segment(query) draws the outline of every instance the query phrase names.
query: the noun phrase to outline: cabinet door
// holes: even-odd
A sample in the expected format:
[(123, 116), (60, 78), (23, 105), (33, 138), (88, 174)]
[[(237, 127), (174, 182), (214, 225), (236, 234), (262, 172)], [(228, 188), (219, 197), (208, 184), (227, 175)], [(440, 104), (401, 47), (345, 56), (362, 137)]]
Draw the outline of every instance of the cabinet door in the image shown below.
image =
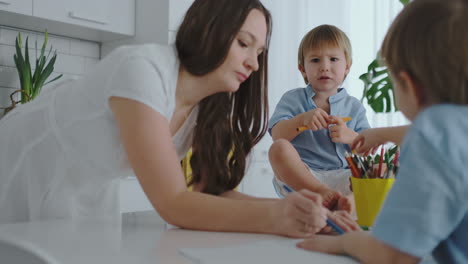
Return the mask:
[(22, 14), (28, 15), (32, 15), (32, 8), (33, 4), (32, 1), (34, 0), (0, 0), (0, 10)]
[(41, 18), (58, 21), (81, 26), (113, 32), (132, 35), (134, 30), (134, 8), (135, 0), (82, 0), (78, 1), (74, 0), (34, 0), (34, 10), (33, 15)]

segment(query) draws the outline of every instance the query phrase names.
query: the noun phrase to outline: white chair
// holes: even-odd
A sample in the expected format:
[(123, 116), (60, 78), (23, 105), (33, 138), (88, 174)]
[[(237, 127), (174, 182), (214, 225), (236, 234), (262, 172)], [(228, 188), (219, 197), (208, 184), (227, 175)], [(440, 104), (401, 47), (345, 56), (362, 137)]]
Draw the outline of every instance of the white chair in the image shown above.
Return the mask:
[(60, 263), (41, 250), (34, 246), (30, 244), (17, 241), (13, 239), (4, 237), (0, 237), (0, 263), (5, 264), (58, 264)]

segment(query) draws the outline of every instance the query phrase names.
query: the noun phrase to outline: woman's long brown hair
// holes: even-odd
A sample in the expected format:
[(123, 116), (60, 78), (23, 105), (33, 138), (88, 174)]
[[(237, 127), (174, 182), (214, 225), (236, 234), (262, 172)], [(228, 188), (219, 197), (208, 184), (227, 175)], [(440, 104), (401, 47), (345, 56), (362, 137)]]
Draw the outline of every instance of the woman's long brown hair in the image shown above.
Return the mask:
[(239, 91), (232, 93), (217, 93), (202, 100), (199, 104), (199, 111), (193, 139), (191, 160), (192, 178), (188, 184), (201, 184), (203, 192), (217, 195), (234, 188), (241, 182), (246, 170), (247, 157), (254, 145), (258, 143), (267, 130), (268, 114), (267, 67), (268, 48), (272, 24), (270, 12), (257, 0), (195, 0), (187, 12), (177, 34), (176, 41), (176, 46), (182, 67), (192, 74), (200, 76), (213, 71), (223, 63), (234, 40), (250, 11), (256, 9), (262, 12), (265, 17), (268, 31), (265, 50), (258, 58), (259, 69), (240, 85)]

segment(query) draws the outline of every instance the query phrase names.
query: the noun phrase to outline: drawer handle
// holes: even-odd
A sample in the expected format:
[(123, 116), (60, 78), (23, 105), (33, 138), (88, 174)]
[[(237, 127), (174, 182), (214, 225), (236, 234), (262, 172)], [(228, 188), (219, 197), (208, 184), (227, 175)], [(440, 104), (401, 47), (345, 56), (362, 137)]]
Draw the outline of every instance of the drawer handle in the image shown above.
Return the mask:
[(69, 12), (69, 17), (75, 19), (90, 22), (94, 23), (99, 24), (105, 25), (109, 23), (107, 21), (103, 21), (98, 19), (91, 18), (79, 15), (72, 11)]
[(0, 4), (6, 5), (10, 5), (11, 3), (12, 2), (6, 1), (2, 1), (0, 0)]

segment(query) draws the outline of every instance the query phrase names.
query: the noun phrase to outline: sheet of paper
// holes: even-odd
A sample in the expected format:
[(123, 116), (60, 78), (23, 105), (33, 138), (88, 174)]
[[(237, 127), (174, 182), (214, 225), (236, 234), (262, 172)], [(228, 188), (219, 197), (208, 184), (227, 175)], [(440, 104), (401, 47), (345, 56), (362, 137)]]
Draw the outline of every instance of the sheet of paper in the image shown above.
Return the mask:
[(221, 263), (226, 264), (264, 263), (273, 264), (304, 263), (339, 264), (357, 264), (358, 262), (349, 257), (329, 255), (320, 253), (303, 250), (296, 247), (295, 244), (302, 240), (294, 239), (283, 239), (279, 240), (271, 240), (252, 242), (233, 246), (206, 248), (180, 248), (178, 252), (193, 262), (199, 264), (217, 264)]

